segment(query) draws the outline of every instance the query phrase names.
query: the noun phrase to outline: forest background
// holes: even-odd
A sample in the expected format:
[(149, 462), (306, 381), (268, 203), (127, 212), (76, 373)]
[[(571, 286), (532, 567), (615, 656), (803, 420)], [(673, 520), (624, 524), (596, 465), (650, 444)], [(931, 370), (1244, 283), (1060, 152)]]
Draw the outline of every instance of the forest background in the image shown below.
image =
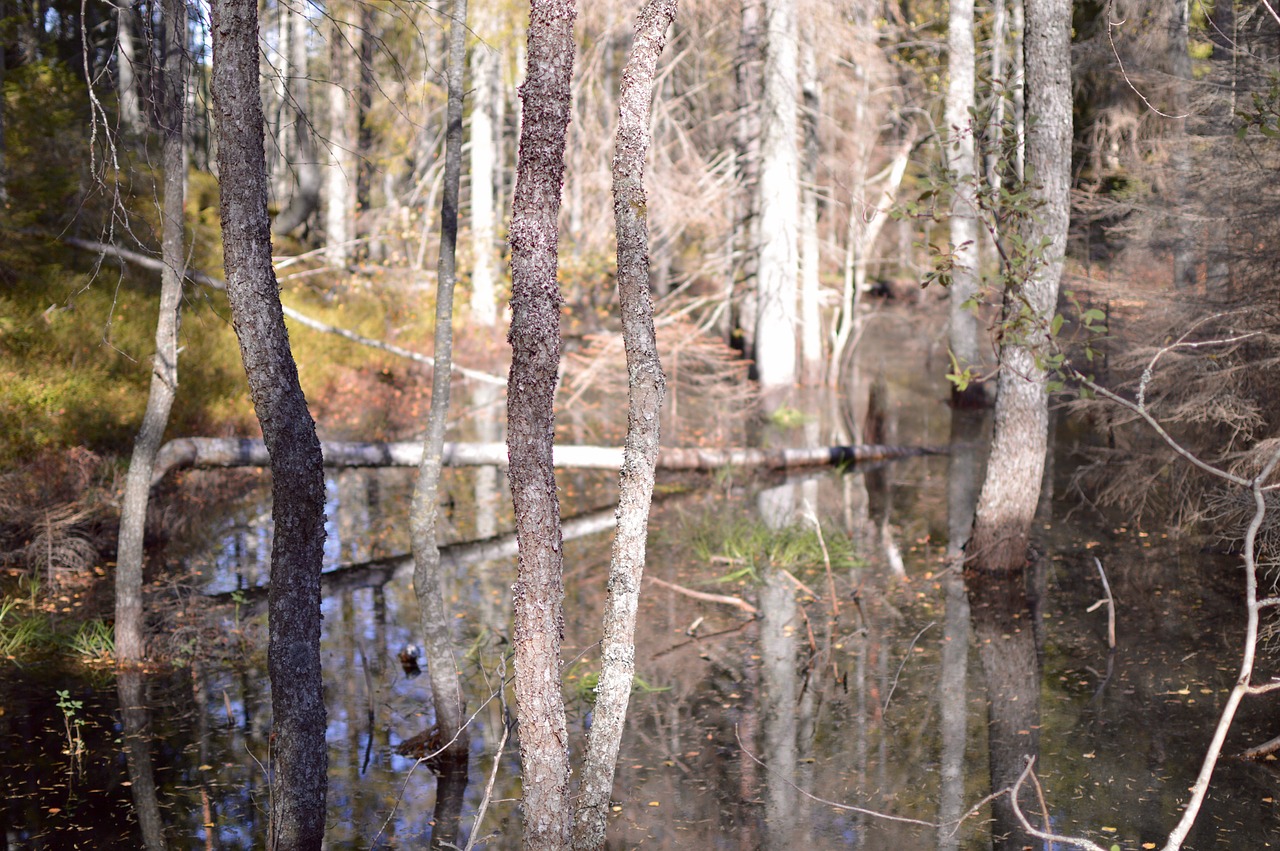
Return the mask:
[[(1022, 105), (1014, 58), (1020, 48), (1020, 7), (997, 0), (975, 17), (978, 83), (974, 107), (948, 112), (948, 9), (927, 4), (799, 3), (791, 26), (796, 52), (781, 91), (765, 68), (770, 3), (689, 2), (682, 8), (658, 73), (647, 175), (652, 282), (666, 347), (701, 341), (690, 353), (730, 375), (735, 350), (746, 353), (767, 407), (796, 383), (837, 385), (869, 298), (897, 297), (927, 310), (950, 279), (965, 243), (951, 238), (952, 201), (970, 186), (980, 273), (972, 306), (987, 320), (1002, 294), (999, 242), (1016, 216), (1036, 215), (1024, 199), (999, 194), (1017, 172)], [(157, 6), (50, 3), (6, 9), (2, 39), (4, 227), (0, 411), (10, 519), (3, 528), (13, 564), (57, 583), (96, 568), (111, 551), (117, 486), (146, 401), (158, 300), (153, 273), (161, 232), (163, 59), (172, 49)], [(1068, 280), (1078, 318), (1100, 309), (1111, 331), (1105, 358), (1090, 374), (1117, 388), (1140, 381), (1147, 343), (1185, 332), (1240, 341), (1207, 358), (1178, 352), (1144, 390), (1153, 410), (1198, 451), (1237, 470), (1260, 465), (1277, 411), (1264, 368), (1274, 362), (1271, 192), (1280, 90), (1274, 71), (1280, 21), (1268, 3), (1118, 3), (1073, 6), (1072, 220)], [(262, 6), (261, 74), (276, 260), (285, 304), (313, 325), (292, 335), (302, 383), (323, 434), (373, 440), (416, 436), (427, 407), (427, 371), (384, 348), (339, 343), (315, 324), (421, 352), (430, 351), (443, 167), (447, 14), (429, 7), (383, 4), (271, 5)], [(508, 288), (504, 227), (514, 192), (525, 11), (482, 1), (471, 5), (460, 277), (466, 299), (456, 360), (483, 376), (506, 372), (501, 337)], [(613, 122), (633, 8), (597, 2), (580, 15), (559, 244), (568, 342), (586, 364), (610, 350), (615, 249), (609, 221)], [(252, 434), (254, 426), (223, 294), (208, 286), (188, 287), (183, 300), (183, 378), (167, 431), (171, 435)], [(187, 7), (181, 41), (192, 72), (183, 92), (188, 269), (216, 272), (222, 265), (207, 9)], [(1079, 480), (1089, 493), (1139, 513), (1155, 506), (1195, 516), (1204, 509), (1187, 485), (1123, 418), (1081, 403), (1106, 436)], [(965, 135), (976, 144), (977, 176), (957, 175), (946, 148)], [(980, 376), (995, 363), (990, 349), (953, 367), (955, 379)], [(717, 439), (717, 434), (667, 433), (672, 446)], [(1119, 462), (1134, 464), (1137, 476), (1115, 476)], [(592, 440), (620, 440), (622, 424)]]

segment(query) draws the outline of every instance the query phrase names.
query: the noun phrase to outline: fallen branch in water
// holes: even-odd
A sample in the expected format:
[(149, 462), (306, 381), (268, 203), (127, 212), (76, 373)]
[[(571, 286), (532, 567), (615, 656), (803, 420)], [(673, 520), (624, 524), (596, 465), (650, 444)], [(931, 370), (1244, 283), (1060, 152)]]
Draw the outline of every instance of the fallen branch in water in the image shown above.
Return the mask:
[(644, 580), (700, 601), (718, 603), (736, 607), (754, 616), (758, 613), (758, 608), (738, 597), (697, 591), (683, 586), (668, 582), (650, 575)]
[[(743, 448), (706, 449), (662, 448), (656, 465), (659, 470), (712, 472), (728, 467), (780, 470), (796, 468), (859, 463), (944, 453), (946, 449), (872, 445), (854, 445), (811, 448), (766, 450)], [(151, 481), (154, 486), (171, 470), (181, 468), (269, 467), (269, 455), (261, 439), (239, 438), (191, 438), (174, 439), (160, 448)], [(362, 467), (418, 467), (422, 454), (421, 442), (364, 442), (322, 441), (325, 466), (335, 468)], [(554, 463), (559, 467), (617, 470), (624, 459), (622, 447), (560, 445), (554, 448)], [(444, 443), (442, 465), (448, 467), (481, 466), (507, 467), (507, 447), (505, 443)]]

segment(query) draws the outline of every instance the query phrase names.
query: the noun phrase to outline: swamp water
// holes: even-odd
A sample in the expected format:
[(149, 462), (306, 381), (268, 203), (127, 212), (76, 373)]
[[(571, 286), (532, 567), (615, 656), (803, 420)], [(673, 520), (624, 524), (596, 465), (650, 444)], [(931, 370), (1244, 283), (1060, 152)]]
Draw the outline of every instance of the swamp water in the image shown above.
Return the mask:
[[(1239, 562), (1201, 553), (1199, 542), (1107, 521), (1070, 503), (1055, 502), (1040, 516), (1037, 612), (1011, 620), (1002, 635), (979, 629), (958, 580), (945, 572), (948, 459), (928, 456), (868, 470), (824, 471), (789, 479), (736, 472), (696, 479), (659, 477), (646, 574), (668, 584), (645, 584), (637, 637), (637, 681), (614, 789), (611, 848), (978, 849), (992, 847), (990, 807), (942, 830), (927, 823), (956, 819), (991, 792), (992, 752), (1035, 753), (1045, 804), (1027, 807), (1034, 824), (1127, 849), (1158, 847), (1179, 813), (1238, 667), (1242, 629)], [(141, 681), (60, 678), (38, 668), (9, 667), (0, 678), (0, 822), (8, 848), (138, 848), (159, 832), (175, 848), (261, 848), (269, 831), (270, 697), (259, 594), (270, 556), (266, 476), (246, 497), (204, 512), (202, 537), (170, 546), (166, 605), (203, 615), (160, 639), (186, 655), (186, 665)], [(336, 571), (325, 589), (323, 651), (329, 726), (328, 848), (422, 847), (431, 837), (437, 780), (425, 765), (394, 750), (431, 726), (427, 676), (409, 676), (397, 657), (415, 638), (416, 608), (405, 560), (409, 471), (362, 470), (331, 473), (328, 569)], [(510, 739), (495, 773), (484, 823), (474, 826), (507, 717), (496, 694), (505, 669), (514, 554), (499, 542), (485, 549), (450, 548), (451, 598), (473, 726), (470, 780), (462, 799), (461, 845), (477, 830), (485, 848), (520, 848), (518, 754)], [(561, 473), (567, 529), (565, 551), (565, 691), (575, 760), (588, 725), (611, 534), (606, 530), (613, 473)], [(1280, 847), (1277, 777), (1270, 763), (1222, 762), (1188, 849)], [(1025, 671), (1029, 690), (1004, 697), (1039, 705), (1029, 729), (990, 716), (977, 636), (1038, 646), (1039, 671)], [(510, 504), (493, 472), (448, 471), (449, 539), (462, 541), (510, 529)], [(886, 377), (900, 444), (945, 444), (949, 418), (940, 388), (891, 371)], [(1280, 734), (1272, 697), (1248, 700), (1227, 745), (1230, 753)], [(1103, 594), (1093, 557), (1105, 563), (1118, 605), (1117, 649), (1108, 654), (1105, 609), (1088, 610)], [(829, 440), (831, 431), (812, 420), (774, 439)], [(692, 598), (671, 585), (740, 600), (741, 606)], [(1068, 474), (1069, 452), (1058, 449), (1058, 477)]]

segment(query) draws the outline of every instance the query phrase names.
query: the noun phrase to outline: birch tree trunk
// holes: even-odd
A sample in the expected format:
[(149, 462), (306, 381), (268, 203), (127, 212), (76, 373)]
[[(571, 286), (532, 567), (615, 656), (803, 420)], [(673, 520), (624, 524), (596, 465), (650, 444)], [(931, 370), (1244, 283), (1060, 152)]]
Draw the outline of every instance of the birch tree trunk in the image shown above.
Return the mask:
[[(973, 532), (967, 555), (969, 570), (1005, 572), (1025, 565), (1030, 526), (1038, 501), (1047, 440), (1048, 413), (1045, 373), (1037, 357), (1045, 351), (1049, 324), (1055, 311), (1069, 220), (1069, 180), (1072, 115), (1070, 76), (1062, 71), (1070, 66), (1070, 0), (1026, 0), (1025, 64), (1028, 114), (1033, 118), (1026, 135), (1027, 172), (1039, 182), (1032, 192), (1042, 206), (1025, 223), (1024, 241), (1031, 246), (1046, 240), (1046, 247), (1025, 281), (1012, 283), (1005, 293), (1005, 321), (1013, 324), (1006, 330), (1001, 348), (994, 435), (985, 480), (980, 493)], [(1026, 309), (1030, 321), (1016, 319)]]
[(489, 329), (497, 324), (497, 256), (495, 250), (495, 186), (497, 179), (497, 135), (502, 131), (497, 119), (497, 105), (502, 99), (500, 52), (489, 40), (495, 39), (502, 23), (492, 0), (482, 0), (474, 26), (481, 41), (472, 50), (471, 67), (474, 92), (470, 130), (470, 196), (472, 260), (470, 311), (473, 322)]
[(338, 268), (346, 267), (352, 252), (351, 242), (355, 237), (354, 217), (358, 179), (358, 162), (355, 154), (358, 141), (357, 113), (353, 96), (357, 83), (352, 67), (355, 57), (348, 36), (342, 9), (338, 4), (330, 4), (330, 82), (326, 91), (330, 132), (328, 141), (329, 159), (325, 174), (323, 208), (327, 263)]
[[(726, 290), (731, 299), (736, 288), (741, 288), (736, 331), (742, 334), (742, 350), (749, 354), (755, 351), (757, 311), (757, 276), (759, 265), (758, 217), (761, 121), (760, 102), (762, 63), (762, 0), (742, 0), (739, 18), (740, 24), (738, 51), (735, 63), (735, 78), (738, 115), (735, 125), (735, 177), (738, 185), (730, 250), (733, 285)], [(730, 316), (732, 311), (726, 310), (725, 315)], [(732, 343), (731, 334), (725, 336)]]
[(764, 0), (767, 45), (765, 50), (761, 168), (759, 184), (759, 265), (757, 281), (757, 312), (754, 357), (757, 376), (766, 395), (787, 389), (795, 383), (797, 375), (796, 331), (798, 207), (798, 187), (797, 30), (793, 0)]
[(593, 851), (604, 847), (610, 796), (635, 670), (635, 624), (646, 553), (647, 527), (660, 439), (660, 411), (666, 385), (658, 354), (649, 286), (649, 260), (646, 198), (643, 181), (645, 159), (650, 143), (649, 128), (655, 70), (677, 11), (678, 0), (648, 0), (637, 18), (631, 55), (623, 71), (619, 95), (619, 121), (613, 169), (614, 210), (617, 235), (618, 290), (629, 377), (628, 427), (620, 476), (617, 526), (612, 551), (593, 727), (589, 732), (573, 840), (574, 851)]
[(524, 821), (523, 847), (528, 851), (558, 851), (569, 846), (572, 809), (569, 796), (569, 758), (564, 704), (561, 688), (560, 651), (563, 626), (563, 561), (559, 504), (553, 465), (554, 401), (561, 342), (560, 315), (562, 300), (557, 281), (558, 218), (564, 169), (565, 138), (571, 107), (570, 83), (575, 53), (572, 30), (577, 11), (574, 0), (531, 0), (526, 79), (521, 87), (522, 119), (510, 234), (512, 287), (512, 319), (509, 335), (512, 351), (508, 398), (509, 477), (519, 543), (518, 574), (513, 590), (516, 699), (522, 764)]
[(818, 231), (818, 189), (817, 184), (820, 149), (819, 143), (820, 89), (814, 43), (815, 35), (813, 22), (807, 22), (804, 28), (805, 35), (802, 46), (803, 146), (803, 163), (801, 187), (800, 244), (802, 382), (813, 387), (821, 383), (824, 371), (820, 304), (821, 286), (821, 258)]
[(163, 9), (164, 45), (161, 115), (162, 160), (164, 172), (164, 194), (162, 210), (162, 254), (161, 293), (148, 402), (130, 462), (121, 512), (116, 571), (115, 648), (117, 661), (124, 666), (145, 659), (145, 613), (143, 603), (143, 579), (145, 526), (153, 468), (167, 426), (178, 383), (178, 335), (185, 266), (184, 235), (184, 119), (186, 72), (186, 12), (183, 0), (165, 0)]
[(254, 405), (271, 458), (273, 539), (269, 601), (268, 671), (271, 682), (275, 770), (270, 846), (288, 849), (320, 848), (326, 816), (327, 758), (320, 656), (321, 614), (320, 576), (325, 535), (322, 454), (291, 351), (272, 263), (263, 136), (264, 124), (258, 81), (258, 25), (256, 0), (214, 0), (211, 11), (214, 58), (211, 85), (218, 132), (218, 157), (221, 193), (220, 206), (228, 298)]
[[(437, 536), (438, 499), (444, 437), (450, 402), (453, 291), (456, 277), (456, 252), (461, 158), (467, 0), (453, 0), (450, 27), (445, 177), (441, 216), (441, 240), (438, 264), (435, 340), (435, 365), (427, 430), (410, 516), (411, 540), (415, 563), (414, 586), (419, 608), (419, 623), (430, 680), (437, 727), (445, 761), (453, 770), (465, 773), (470, 737), (464, 725), (465, 705), (454, 649)], [(453, 842), (457, 837), (437, 837), (433, 832), (432, 847), (444, 847), (440, 841)]]
[[(950, 0), (948, 33), (949, 79), (945, 112), (947, 165), (953, 188), (950, 215), (950, 240), (954, 259), (949, 290), (949, 346), (959, 372), (976, 367), (980, 364), (978, 319), (970, 303), (977, 291), (978, 237), (974, 110), (975, 100), (975, 51), (973, 38), (974, 0)], [(952, 401), (957, 404), (981, 397), (982, 391), (976, 384), (962, 392), (957, 384), (952, 384)]]
[(320, 206), (321, 176), (310, 114), (311, 86), (307, 39), (311, 24), (300, 8), (290, 8), (285, 25), (289, 27), (288, 46), (290, 58), (287, 64), (293, 76), (285, 81), (287, 102), (285, 112), (292, 112), (293, 143), (288, 149), (292, 158), (284, 157), (280, 167), (292, 173), (293, 193), (288, 203), (277, 215), (273, 223), (273, 232), (283, 235), (294, 232), (306, 224)]

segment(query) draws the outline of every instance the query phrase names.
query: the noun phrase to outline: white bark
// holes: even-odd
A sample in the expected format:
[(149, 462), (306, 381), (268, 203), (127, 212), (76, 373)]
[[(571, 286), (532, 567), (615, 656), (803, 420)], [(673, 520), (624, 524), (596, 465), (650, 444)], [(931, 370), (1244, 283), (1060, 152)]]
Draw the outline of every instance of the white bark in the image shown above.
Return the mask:
[(136, 134), (144, 131), (144, 126), (137, 77), (137, 51), (134, 39), (134, 12), (132, 3), (127, 0), (121, 0), (116, 8), (117, 24), (117, 80), (118, 104), (121, 123), (126, 131)]
[(323, 209), (327, 262), (336, 267), (345, 267), (351, 256), (351, 244), (356, 235), (354, 219), (358, 173), (356, 112), (353, 100), (352, 48), (347, 39), (347, 32), (337, 10), (331, 7), (330, 48), (330, 71), (332, 78), (326, 90), (330, 125), (328, 145), (329, 161), (325, 176)]
[(792, 0), (768, 0), (764, 3), (767, 40), (764, 71), (763, 128), (759, 190), (759, 261), (756, 310), (755, 363), (760, 384), (766, 392), (791, 387), (797, 379), (796, 312), (798, 265), (798, 108), (796, 96), (798, 63), (796, 14)]
[(491, 0), (479, 4), (474, 27), (480, 41), (473, 49), (471, 60), (472, 85), (474, 91), (470, 130), (470, 179), (472, 264), (470, 306), (472, 322), (484, 327), (496, 326), (498, 310), (495, 195), (497, 177), (497, 138), (501, 130), (497, 120), (502, 96), (500, 55), (494, 43), (502, 23)]
[(820, 304), (821, 290), (820, 282), (821, 260), (818, 232), (818, 189), (817, 185), (819, 150), (818, 124), (820, 113), (820, 88), (814, 44), (813, 23), (805, 25), (805, 38), (802, 47), (802, 70), (804, 159), (800, 224), (801, 280), (802, 380), (804, 384), (813, 386), (821, 383), (824, 370)]
[(975, 99), (975, 52), (973, 38), (974, 0), (951, 0), (948, 31), (949, 79), (945, 115), (947, 165), (953, 185), (950, 221), (950, 240), (954, 257), (949, 293), (950, 307), (949, 346), (961, 371), (978, 364), (980, 356), (976, 313), (965, 305), (977, 292), (978, 226), (976, 207), (975, 129), (972, 116)]

